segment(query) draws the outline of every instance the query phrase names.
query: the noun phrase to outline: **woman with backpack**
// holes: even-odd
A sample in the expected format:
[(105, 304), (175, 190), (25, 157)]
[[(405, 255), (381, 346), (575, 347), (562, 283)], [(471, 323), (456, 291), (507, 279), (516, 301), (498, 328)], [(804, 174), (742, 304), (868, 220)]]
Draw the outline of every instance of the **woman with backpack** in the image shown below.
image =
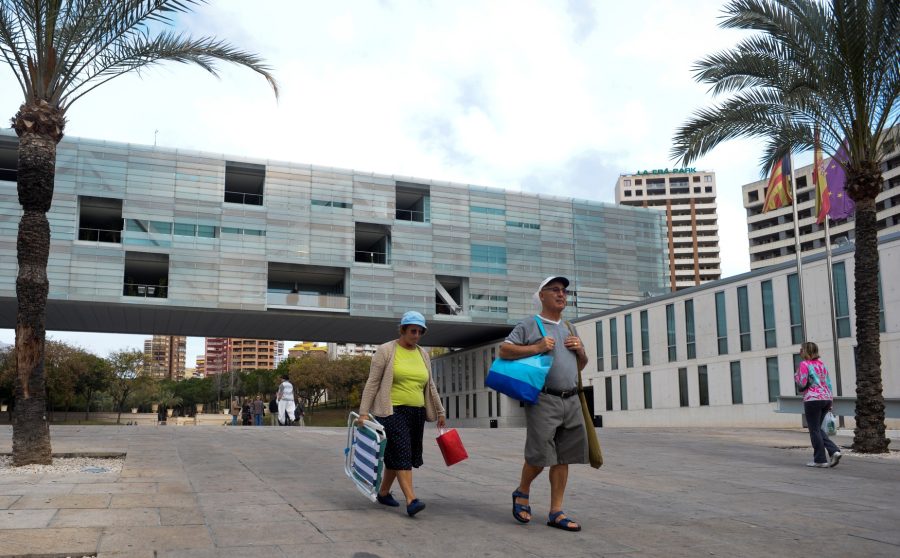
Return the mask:
[(831, 441), (826, 433), (822, 428), (822, 423), (826, 413), (833, 407), (833, 392), (826, 367), (819, 359), (819, 353), (817, 345), (811, 342), (804, 342), (801, 346), (800, 356), (802, 360), (797, 369), (794, 376), (795, 381), (803, 395), (804, 411), (811, 442), (814, 452), (814, 461), (805, 464), (809, 467), (827, 468), (837, 466), (842, 455), (838, 446)]

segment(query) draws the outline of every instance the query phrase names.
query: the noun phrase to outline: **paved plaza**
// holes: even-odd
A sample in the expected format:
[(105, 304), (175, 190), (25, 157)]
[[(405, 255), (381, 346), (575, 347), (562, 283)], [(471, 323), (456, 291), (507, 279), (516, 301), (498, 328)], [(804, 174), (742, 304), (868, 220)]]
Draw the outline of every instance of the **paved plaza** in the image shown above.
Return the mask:
[[(511, 515), (511, 497), (521, 465), (524, 429), (467, 429), (460, 431), (471, 458), (450, 468), (444, 466), (430, 428), (426, 433), (426, 465), (414, 474), (418, 495), (429, 507), (413, 519), (396, 509), (369, 503), (351, 484), (343, 472), (344, 429), (162, 426), (69, 426), (52, 428), (54, 453), (128, 452), (121, 473), (0, 474), (0, 556), (54, 556), (240, 558), (293, 556), (340, 557), (523, 556), (527, 557), (636, 556), (899, 556), (900, 547), (900, 459), (847, 455), (836, 469), (809, 469), (808, 435), (802, 430), (599, 429), (607, 463), (598, 471), (582, 465), (571, 469), (565, 510), (585, 526), (581, 533), (568, 533), (545, 526), (549, 495), (546, 474), (539, 478), (531, 491), (535, 518), (529, 525), (516, 524)], [(11, 427), (0, 430), (0, 452), (11, 451)], [(849, 446), (850, 438), (838, 436), (838, 443)]]

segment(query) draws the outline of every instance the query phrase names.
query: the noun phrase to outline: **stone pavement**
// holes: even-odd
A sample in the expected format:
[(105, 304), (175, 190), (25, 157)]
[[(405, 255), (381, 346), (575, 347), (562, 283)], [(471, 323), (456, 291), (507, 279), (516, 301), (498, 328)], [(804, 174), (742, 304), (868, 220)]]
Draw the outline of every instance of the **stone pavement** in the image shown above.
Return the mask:
[[(0, 555), (135, 557), (246, 558), (292, 556), (364, 557), (435, 556), (628, 556), (899, 556), (900, 548), (900, 459), (847, 455), (835, 469), (813, 469), (803, 466), (811, 457), (806, 433), (799, 430), (599, 429), (607, 464), (598, 471), (582, 465), (571, 468), (565, 509), (585, 526), (581, 533), (567, 533), (545, 526), (549, 492), (546, 474), (536, 481), (531, 492), (535, 518), (529, 525), (516, 524), (511, 515), (511, 493), (518, 481), (524, 429), (460, 430), (471, 459), (449, 468), (444, 466), (429, 428), (426, 432), (426, 465), (413, 475), (419, 496), (429, 507), (416, 517), (371, 503), (355, 490), (343, 472), (344, 429), (314, 428), (53, 426), (53, 452), (128, 452), (121, 474), (0, 474)], [(11, 451), (11, 428), (0, 429), (0, 452)], [(850, 444), (850, 438), (838, 437), (840, 445)]]

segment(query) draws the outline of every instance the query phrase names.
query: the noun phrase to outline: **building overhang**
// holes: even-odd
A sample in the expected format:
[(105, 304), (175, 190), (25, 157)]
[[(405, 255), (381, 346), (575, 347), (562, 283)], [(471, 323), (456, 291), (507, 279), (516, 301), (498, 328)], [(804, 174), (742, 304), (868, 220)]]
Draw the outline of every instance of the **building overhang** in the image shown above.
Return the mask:
[[(332, 313), (291, 310), (272, 310), (262, 311), (213, 309), (189, 307), (74, 301), (49, 299), (46, 308), (46, 330), (149, 335), (154, 334), (205, 337), (227, 337), (290, 340), (301, 340), (367, 344), (379, 344), (398, 337), (398, 320), (394, 318), (363, 317)], [(437, 318), (428, 320), (428, 331), (422, 341), (425, 346), (448, 347), (466, 347), (505, 337), (512, 329), (512, 325), (479, 323), (468, 321), (444, 320)], [(16, 316), (16, 298), (0, 296), (0, 328), (15, 328)]]

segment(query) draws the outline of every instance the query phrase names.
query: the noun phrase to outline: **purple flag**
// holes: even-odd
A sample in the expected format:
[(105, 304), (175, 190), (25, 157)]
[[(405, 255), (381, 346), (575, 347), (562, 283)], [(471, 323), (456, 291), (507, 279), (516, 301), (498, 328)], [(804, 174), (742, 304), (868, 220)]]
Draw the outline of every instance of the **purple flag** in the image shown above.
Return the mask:
[(842, 145), (834, 157), (830, 160), (826, 169), (826, 177), (829, 193), (830, 208), (828, 213), (832, 220), (842, 220), (852, 215), (855, 209), (855, 203), (848, 196), (846, 190), (846, 174), (843, 168), (837, 161), (841, 161), (845, 163), (849, 159), (845, 145)]

